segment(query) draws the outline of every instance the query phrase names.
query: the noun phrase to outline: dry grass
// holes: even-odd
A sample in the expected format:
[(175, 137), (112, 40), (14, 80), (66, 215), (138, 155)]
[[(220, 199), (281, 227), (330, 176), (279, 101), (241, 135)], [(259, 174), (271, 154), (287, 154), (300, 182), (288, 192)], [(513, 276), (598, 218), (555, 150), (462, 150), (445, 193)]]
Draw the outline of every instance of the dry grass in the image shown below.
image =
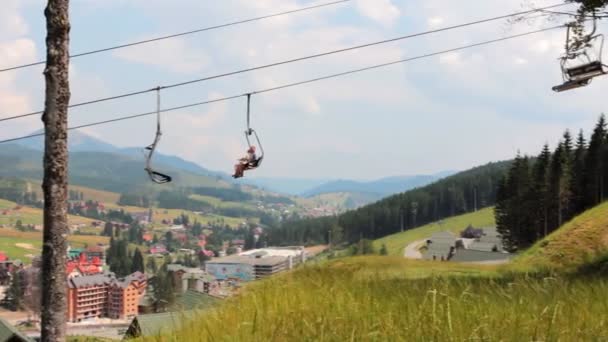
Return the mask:
[(564, 271), (572, 270), (607, 254), (608, 250), (608, 201), (578, 216), (544, 239), (525, 252), (514, 261), (513, 268), (558, 269)]
[(293, 272), (248, 285), (240, 296), (230, 299), (214, 311), (204, 313), (180, 330), (166, 335), (147, 338), (146, 341), (470, 341), (602, 341), (608, 339), (608, 302), (603, 295), (608, 289), (608, 283), (604, 280), (539, 279), (522, 276), (508, 278), (498, 277), (494, 269), (446, 263), (430, 263), (406, 261), (401, 258), (379, 257), (343, 259), (324, 265), (308, 266)]

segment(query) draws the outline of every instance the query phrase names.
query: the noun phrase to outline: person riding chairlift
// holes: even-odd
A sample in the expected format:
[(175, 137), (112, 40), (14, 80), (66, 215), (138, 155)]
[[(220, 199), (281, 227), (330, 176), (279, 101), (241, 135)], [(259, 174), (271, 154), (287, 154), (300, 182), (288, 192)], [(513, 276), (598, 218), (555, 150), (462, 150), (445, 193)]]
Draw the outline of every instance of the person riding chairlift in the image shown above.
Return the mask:
[(256, 146), (251, 146), (247, 151), (247, 155), (239, 160), (239, 163), (235, 165), (235, 172), (232, 178), (240, 178), (244, 176), (244, 171), (255, 168), (253, 165), (256, 162), (257, 158), (255, 151), (256, 151)]

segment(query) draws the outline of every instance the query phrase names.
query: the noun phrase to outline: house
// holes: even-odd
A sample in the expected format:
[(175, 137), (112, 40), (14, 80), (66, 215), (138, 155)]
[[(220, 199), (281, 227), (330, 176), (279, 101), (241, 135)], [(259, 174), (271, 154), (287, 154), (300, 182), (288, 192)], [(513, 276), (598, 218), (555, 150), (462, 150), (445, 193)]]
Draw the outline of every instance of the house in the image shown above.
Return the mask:
[(479, 239), (483, 234), (483, 229), (479, 228), (475, 228), (471, 225), (469, 225), (466, 229), (462, 231), (460, 235), (462, 238), (475, 239)]
[(77, 248), (68, 248), (68, 258), (71, 259), (78, 258), (84, 251), (83, 249)]
[(98, 258), (100, 260), (104, 261), (105, 259), (105, 250), (103, 247), (99, 246), (90, 246), (92, 247), (88, 247), (85, 251), (86, 254), (89, 259), (90, 260), (94, 258)]
[(243, 249), (245, 245), (245, 240), (239, 239), (235, 239), (230, 242), (230, 245), (236, 248), (240, 248)]
[(190, 290), (202, 293), (209, 293), (211, 289), (216, 284), (216, 279), (204, 270), (197, 268), (190, 268), (177, 264), (171, 264), (167, 266), (167, 271), (172, 272), (174, 288), (180, 293), (184, 293)]
[(5, 252), (1, 251), (0, 252), (0, 262), (5, 262), (9, 260), (9, 259)]
[(29, 338), (22, 333), (18, 331), (15, 327), (11, 325), (6, 321), (0, 317), (0, 342), (32, 342), (33, 340)]
[(142, 235), (142, 240), (149, 243), (153, 241), (154, 235), (151, 233), (145, 233), (143, 234)]
[(480, 235), (464, 248), (458, 248), (455, 254), (451, 260), (458, 262), (497, 263), (504, 262), (510, 259), (512, 255), (506, 252), (503, 246), (501, 237), (495, 228), (482, 228), (482, 234)]
[(163, 255), (168, 253), (168, 252), (167, 248), (163, 245), (162, 244), (158, 244), (151, 247), (150, 248), (149, 253), (153, 255)]
[(427, 240), (427, 251), (423, 254), (423, 258), (427, 260), (438, 260), (445, 261), (450, 260), (453, 255), (456, 245), (457, 239), (456, 235), (450, 232), (439, 232), (432, 235), (430, 239)]
[(75, 276), (91, 275), (98, 274), (103, 272), (103, 262), (99, 257), (94, 257), (89, 260), (86, 253), (82, 252), (79, 257), (67, 261), (66, 266), (66, 273), (68, 278), (77, 277)]

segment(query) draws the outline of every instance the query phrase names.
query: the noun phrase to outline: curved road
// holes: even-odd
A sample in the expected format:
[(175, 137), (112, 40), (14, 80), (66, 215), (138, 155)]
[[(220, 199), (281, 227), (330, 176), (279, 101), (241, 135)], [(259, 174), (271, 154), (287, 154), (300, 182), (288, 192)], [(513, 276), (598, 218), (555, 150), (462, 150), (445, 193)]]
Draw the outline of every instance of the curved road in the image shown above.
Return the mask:
[(404, 253), (404, 257), (410, 259), (422, 259), (423, 257), (419, 250), (420, 246), (426, 242), (426, 238), (422, 240), (418, 240), (411, 243), (405, 247)]

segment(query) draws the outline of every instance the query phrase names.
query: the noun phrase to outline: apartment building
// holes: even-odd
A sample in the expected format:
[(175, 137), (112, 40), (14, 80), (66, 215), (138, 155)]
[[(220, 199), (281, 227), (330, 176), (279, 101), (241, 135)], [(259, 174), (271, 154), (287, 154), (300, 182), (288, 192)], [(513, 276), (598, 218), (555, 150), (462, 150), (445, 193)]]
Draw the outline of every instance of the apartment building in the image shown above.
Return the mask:
[(125, 319), (135, 317), (138, 313), (138, 304), (140, 297), (144, 295), (147, 284), (146, 276), (139, 272), (133, 274), (122, 279), (118, 279), (113, 273), (103, 273), (91, 275), (77, 276), (68, 279), (68, 320), (71, 322), (79, 322), (87, 319), (103, 317), (108, 317), (114, 319)]
[(289, 270), (306, 261), (306, 253), (303, 247), (279, 247), (259, 249), (249, 251), (236, 255), (212, 259), (205, 264), (206, 271), (219, 280), (234, 279), (245, 281), (262, 278), (284, 271)]

